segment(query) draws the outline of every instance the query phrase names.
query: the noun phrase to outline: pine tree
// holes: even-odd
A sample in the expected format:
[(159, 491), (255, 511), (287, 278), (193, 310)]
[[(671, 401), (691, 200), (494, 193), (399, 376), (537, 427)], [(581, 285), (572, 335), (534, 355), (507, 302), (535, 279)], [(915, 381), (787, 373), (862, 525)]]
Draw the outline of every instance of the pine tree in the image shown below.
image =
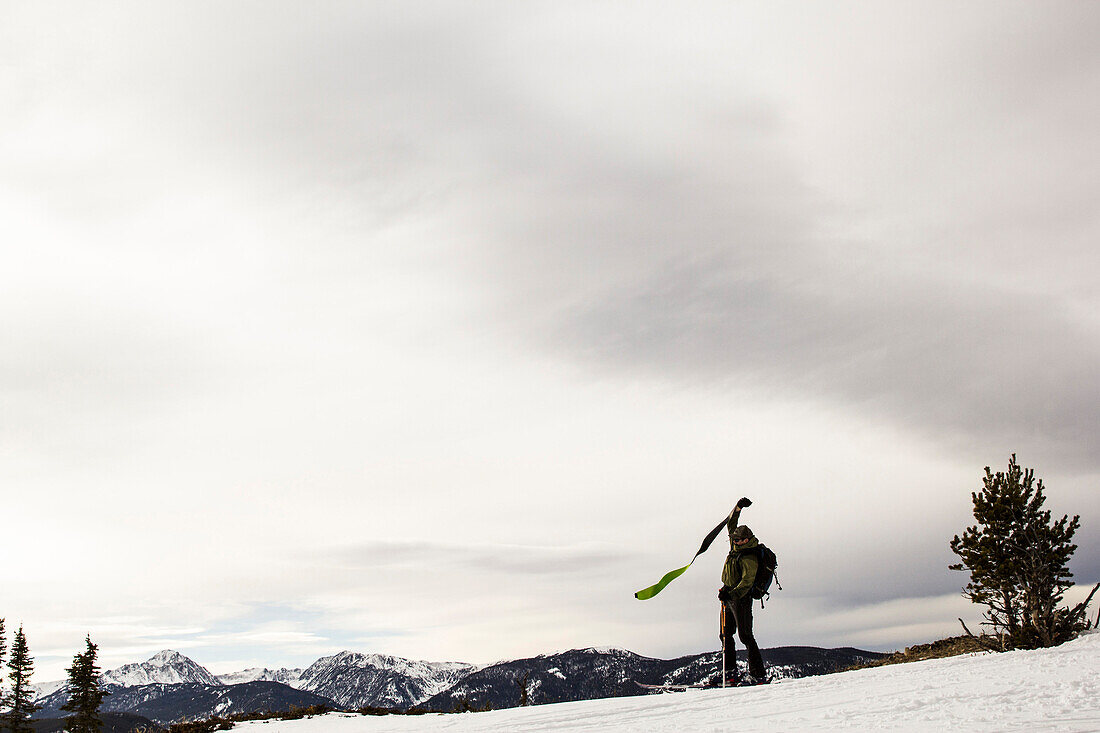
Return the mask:
[(7, 710), (0, 718), (5, 726), (12, 733), (33, 733), (34, 729), (30, 722), (30, 716), (40, 708), (34, 704), (34, 690), (30, 686), (30, 679), (33, 673), (33, 663), (22, 627), (21, 625), (13, 639), (11, 650), (11, 657), (8, 662), (9, 676), (11, 683), (11, 691), (8, 699)]
[(74, 713), (67, 718), (65, 728), (73, 733), (98, 733), (103, 725), (98, 713), (104, 697), (108, 694), (102, 687), (98, 668), (96, 662), (98, 647), (90, 641), (89, 635), (86, 639), (86, 651), (75, 655), (72, 666), (67, 669), (69, 700), (60, 709)]
[(1051, 511), (1042, 509), (1045, 499), (1042, 480), (1035, 481), (1033, 470), (1020, 468), (1013, 453), (1006, 472), (993, 473), (986, 466), (982, 492), (972, 494), (974, 516), (978, 523), (951, 540), (950, 548), (962, 561), (950, 566), (951, 570), (970, 571), (970, 579), (962, 594), (973, 602), (986, 606), (985, 622), (1001, 640), (1002, 648), (1033, 648), (1054, 646), (1068, 640), (1085, 628), (1085, 613), (1089, 599), (1073, 608), (1058, 608), (1066, 590), (1073, 585), (1068, 563), (1078, 546), (1071, 541), (1080, 523), (1078, 515), (1051, 522)]
[[(0, 617), (0, 668), (3, 668), (3, 662), (6, 651), (6, 640), (4, 623), (4, 619)], [(3, 685), (2, 674), (0, 674), (0, 724), (3, 720), (3, 714), (7, 706), (7, 699)]]

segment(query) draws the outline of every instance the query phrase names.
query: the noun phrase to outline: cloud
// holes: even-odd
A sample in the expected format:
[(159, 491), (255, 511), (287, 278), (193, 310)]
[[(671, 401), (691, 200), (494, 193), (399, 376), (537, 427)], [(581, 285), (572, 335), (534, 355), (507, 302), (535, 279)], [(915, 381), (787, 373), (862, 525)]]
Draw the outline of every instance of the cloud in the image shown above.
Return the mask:
[[(25, 519), (8, 540), (43, 543), (38, 566), (7, 570), (16, 605), (46, 616), (52, 590), (20, 574), (86, 589), (95, 583), (64, 561), (66, 541), (127, 575), (104, 591), (101, 611), (163, 596), (142, 628), (109, 630), (114, 643), (209, 639), (345, 644), (426, 657), (538, 653), (550, 646), (609, 644), (668, 654), (713, 646), (714, 568), (698, 567), (650, 606), (630, 596), (699, 541), (690, 522), (726, 501), (732, 483), (768, 493), (752, 523), (781, 551), (790, 612), (776, 602), (772, 638), (815, 643), (799, 615), (943, 596), (962, 583), (946, 570), (945, 539), (962, 528), (982, 463), (1003, 461), (1011, 450), (1056, 467), (1088, 523), (1100, 417), (1096, 223), (1098, 11), (1077, 3), (1037, 11), (1030, 3), (876, 9), (698, 4), (647, 13), (629, 5), (405, 3), (401, 5), (132, 4), (103, 9), (66, 5), (54, 24), (26, 5), (0, 31), (11, 106), (0, 121), (0, 211), (18, 243), (0, 277), (3, 466), (22, 488)], [(916, 632), (929, 619), (891, 607), (873, 621), (878, 640)], [(1080, 576), (1096, 575), (1095, 542), (1082, 541)], [(378, 539), (326, 549), (342, 533)], [(281, 602), (279, 623), (255, 608)], [(658, 511), (671, 525), (647, 535)]]
[[(1097, 295), (1081, 274), (1100, 266), (1091, 242), (1098, 232), (1082, 187), (1053, 180), (1068, 166), (1046, 160), (1100, 154), (1095, 138), (1076, 125), (1064, 140), (1060, 112), (1093, 117), (1100, 113), (1075, 65), (1097, 66), (1096, 47), (1082, 46), (1078, 28), (1044, 26), (1044, 37), (1016, 60), (998, 52), (945, 90), (950, 96), (976, 91), (985, 75), (996, 73), (1003, 96), (1039, 94), (1028, 73), (1018, 89), (1011, 82), (1031, 57), (1054, 52), (1060, 61), (1042, 66), (1056, 92), (1047, 92), (1041, 109), (1027, 96), (1018, 102), (1027, 118), (1027, 129), (998, 129), (1004, 107), (970, 109), (927, 121), (919, 149), (899, 155), (894, 182), (881, 181), (890, 199), (871, 210), (854, 210), (831, 192), (806, 185), (804, 164), (781, 143), (791, 134), (777, 98), (743, 103), (751, 113), (721, 116), (723, 99), (695, 99), (698, 124), (691, 139), (670, 141), (643, 118), (626, 139), (641, 138), (657, 149), (664, 141), (676, 155), (623, 155), (626, 146), (561, 117), (534, 121), (517, 114), (514, 136), (494, 134), (487, 160), (502, 159), (473, 203), (486, 236), (477, 237), (469, 268), (485, 292), (495, 293), (506, 332), (606, 373), (662, 377), (679, 384), (713, 387), (746, 386), (800, 399), (823, 400), (875, 419), (886, 419), (942, 441), (948, 449), (980, 442), (988, 451), (1026, 444), (1084, 472), (1098, 467), (1094, 425), (1100, 422), (1100, 395), (1093, 376), (1100, 365), (1096, 320), (1087, 314)], [(952, 123), (978, 148), (967, 155), (950, 135)], [(970, 50), (960, 42), (936, 68), (947, 69)], [(852, 115), (872, 112), (873, 99), (853, 103)], [(650, 100), (667, 100), (667, 90), (653, 83)], [(907, 164), (932, 166), (927, 175), (912, 175)], [(874, 239), (863, 232), (867, 222), (875, 222)]]
[(627, 559), (630, 555), (614, 547), (593, 542), (557, 547), (510, 545), (465, 545), (418, 541), (401, 542), (376, 540), (324, 553), (319, 558), (321, 563), (332, 562), (350, 569), (406, 568), (431, 566), (435, 572), (459, 575), (471, 572), (510, 575), (565, 575), (604, 572)]
[(990, 447), (1036, 442), (1083, 470), (1095, 468), (1095, 437), (1089, 427), (1099, 420), (1100, 392), (1091, 376), (1100, 366), (1100, 351), (1088, 330), (1061, 313), (1054, 299), (970, 287), (965, 295), (939, 287), (914, 288), (911, 283), (881, 283), (878, 293), (866, 288), (858, 302), (841, 295), (799, 292), (767, 279), (745, 278), (732, 268), (713, 265), (666, 269), (638, 287), (576, 308), (557, 325), (558, 345), (621, 369), (655, 372), (677, 380), (757, 385), (810, 398), (830, 398), (864, 413), (883, 415), (927, 434), (940, 434), (951, 442), (977, 439)]
[[(121, 56), (93, 55), (91, 77), (104, 101), (90, 106), (106, 145), (97, 161), (117, 160), (118, 145), (198, 151), (165, 162), (189, 186), (210, 178), (235, 181), (251, 200), (302, 211), (324, 199), (326, 230), (351, 226), (357, 235), (325, 242), (334, 265), (355, 263), (348, 250), (390, 246), (374, 235), (397, 222), (420, 221), (447, 235), (424, 253), (476, 291), (483, 323), (600, 372), (657, 376), (686, 386), (747, 386), (798, 399), (817, 399), (940, 438), (949, 447), (978, 440), (991, 449), (1033, 444), (1082, 470), (1095, 468), (1096, 372), (1100, 359), (1095, 320), (1088, 315), (1098, 296), (1078, 275), (1096, 268), (1086, 180), (1060, 181), (1070, 158), (1090, 159), (1100, 152), (1086, 127), (1071, 122), (1097, 114), (1087, 73), (1100, 60), (1083, 29), (1097, 25), (1095, 13), (1077, 10), (1075, 23), (1043, 23), (1019, 50), (946, 36), (929, 77), (968, 63), (944, 85), (930, 90), (918, 78), (877, 98), (846, 97), (840, 110), (795, 105), (801, 77), (768, 88), (727, 59), (702, 76), (695, 65), (729, 44), (723, 15), (686, 50), (674, 34), (655, 39), (647, 23), (628, 24), (601, 46), (566, 41), (535, 27), (569, 23), (573, 8), (510, 19), (427, 3), (405, 12), (346, 8), (324, 21), (286, 7), (273, 15), (247, 5), (226, 12), (220, 31), (195, 33), (196, 17), (162, 8), (145, 10), (156, 33), (129, 41), (147, 63), (135, 69)], [(867, 130), (869, 150), (850, 162), (804, 146), (800, 131), (839, 113), (853, 130)], [(824, 162), (867, 174), (852, 181), (863, 201), (811, 182)], [(909, 130), (917, 144), (898, 148), (872, 116), (877, 113)], [(153, 194), (139, 176), (115, 186), (133, 206)], [(874, 29), (858, 27), (841, 68), (869, 49)], [(867, 85), (906, 62), (907, 39)], [(617, 12), (595, 12), (585, 18), (594, 31), (619, 20)], [(170, 50), (182, 37), (193, 37), (194, 53), (179, 57)], [(50, 187), (82, 180), (57, 169)], [(907, 123), (901, 115), (915, 102), (929, 105)], [(130, 156), (126, 164), (143, 171), (155, 163)], [(808, 63), (825, 51), (811, 43), (804, 51)], [(86, 143), (72, 148), (77, 160), (97, 147)], [(873, 166), (875, 154), (893, 163), (888, 171)], [(102, 51), (94, 34), (82, 43)], [(1028, 281), (1031, 272), (1056, 288)], [(242, 32), (258, 22), (264, 33)]]

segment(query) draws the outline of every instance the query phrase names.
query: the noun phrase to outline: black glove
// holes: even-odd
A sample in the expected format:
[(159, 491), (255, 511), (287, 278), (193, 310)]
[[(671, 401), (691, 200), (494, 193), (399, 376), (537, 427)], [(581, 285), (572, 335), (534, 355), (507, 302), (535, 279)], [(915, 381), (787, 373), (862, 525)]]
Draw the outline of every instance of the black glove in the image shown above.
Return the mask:
[(749, 498), (745, 497), (741, 497), (743, 498), (739, 499), (736, 505), (737, 508), (743, 508), (751, 506), (752, 502)]
[(718, 592), (718, 599), (724, 602), (728, 602), (733, 600), (731, 589), (727, 586), (723, 586)]

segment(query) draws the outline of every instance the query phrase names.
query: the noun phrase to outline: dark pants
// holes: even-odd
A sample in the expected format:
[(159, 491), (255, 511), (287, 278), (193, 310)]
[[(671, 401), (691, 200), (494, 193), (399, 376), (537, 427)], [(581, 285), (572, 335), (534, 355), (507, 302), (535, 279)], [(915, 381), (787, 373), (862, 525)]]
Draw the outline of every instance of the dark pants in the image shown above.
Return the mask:
[(728, 677), (735, 679), (737, 678), (735, 633), (747, 650), (749, 670), (753, 677), (760, 679), (765, 678), (765, 670), (760, 651), (752, 632), (752, 605), (753, 599), (749, 596), (737, 600), (723, 603), (720, 620), (720, 637), (724, 662)]

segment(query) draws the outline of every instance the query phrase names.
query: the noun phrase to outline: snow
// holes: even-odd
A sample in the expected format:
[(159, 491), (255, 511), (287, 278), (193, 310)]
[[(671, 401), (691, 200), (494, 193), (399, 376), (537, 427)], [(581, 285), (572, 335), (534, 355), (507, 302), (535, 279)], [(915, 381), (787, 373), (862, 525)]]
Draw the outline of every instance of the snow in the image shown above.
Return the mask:
[(33, 684), (30, 687), (36, 691), (36, 699), (40, 699), (48, 696), (58, 691), (67, 685), (67, 680), (58, 680), (48, 682)]
[(1053, 649), (965, 656), (777, 682), (762, 687), (703, 690), (557, 704), (468, 714), (371, 717), (335, 714), (294, 721), (249, 722), (235, 727), (242, 733), (361, 733), (448, 732), (511, 733), (515, 731), (645, 731), (649, 733), (691, 731), (786, 731), (863, 730), (918, 731), (1100, 731), (1100, 633), (1093, 633)]

